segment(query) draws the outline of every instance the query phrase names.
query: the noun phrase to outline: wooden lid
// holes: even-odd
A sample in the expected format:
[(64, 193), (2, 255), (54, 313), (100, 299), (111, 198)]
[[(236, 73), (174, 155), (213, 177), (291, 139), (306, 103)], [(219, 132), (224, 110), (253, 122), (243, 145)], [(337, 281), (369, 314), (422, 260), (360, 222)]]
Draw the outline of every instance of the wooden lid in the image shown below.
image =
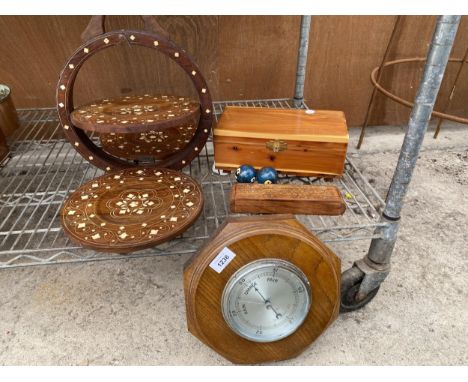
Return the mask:
[(268, 214), (291, 213), (304, 215), (308, 214), (313, 215), (342, 215), (346, 209), (346, 205), (338, 188), (332, 185), (277, 184), (265, 184), (235, 183), (231, 189), (230, 200), (230, 211), (236, 213), (257, 213)]
[(214, 130), (214, 136), (290, 140), (303, 141), (330, 142), (347, 143), (349, 139), (345, 117), (343, 111), (314, 110), (292, 109), (279, 109), (248, 107), (226, 106), (217, 126)]
[(142, 95), (127, 96), (109, 99), (104, 99), (80, 106), (73, 110), (71, 114), (71, 120), (74, 125), (79, 128), (88, 131), (95, 131), (103, 133), (131, 133), (144, 132), (157, 129), (160, 130), (181, 125), (198, 117), (200, 112), (200, 103), (185, 97), (161, 95), (158, 96), (146, 94)]
[(83, 246), (97, 251), (126, 253), (151, 247), (171, 239), (182, 233), (193, 224), (203, 209), (203, 197), (200, 187), (192, 178), (177, 171), (160, 168), (147, 167), (145, 168), (132, 168), (109, 172), (84, 184), (69, 196), (61, 209), (61, 221), (65, 232), (71, 240)]

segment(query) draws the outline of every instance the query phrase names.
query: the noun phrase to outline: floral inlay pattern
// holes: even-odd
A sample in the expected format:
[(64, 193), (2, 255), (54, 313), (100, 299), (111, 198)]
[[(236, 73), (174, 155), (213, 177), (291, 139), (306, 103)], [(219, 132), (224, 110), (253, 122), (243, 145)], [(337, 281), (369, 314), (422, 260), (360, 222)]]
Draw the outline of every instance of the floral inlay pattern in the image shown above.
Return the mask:
[(84, 128), (85, 124), (108, 125), (117, 126), (124, 125), (128, 126), (137, 125), (156, 125), (161, 121), (165, 121), (175, 118), (195, 116), (199, 114), (200, 103), (189, 98), (167, 95), (154, 95), (147, 94), (143, 95), (139, 95), (119, 97), (110, 99), (104, 99), (77, 107), (71, 114), (72, 122), (79, 127)]
[(127, 159), (136, 159), (149, 156), (158, 159), (163, 159), (184, 148), (192, 139), (196, 131), (198, 120), (191, 123), (187, 123), (177, 127), (165, 129), (162, 131), (154, 131), (152, 130), (147, 132), (122, 134), (118, 133), (101, 133), (100, 138), (103, 149), (114, 156)]
[(126, 190), (118, 195), (116, 198), (109, 200), (108, 204), (111, 214), (115, 216), (124, 215), (138, 215), (149, 214), (156, 208), (160, 207), (162, 203), (162, 199), (160, 198), (151, 190), (138, 191), (134, 190)]

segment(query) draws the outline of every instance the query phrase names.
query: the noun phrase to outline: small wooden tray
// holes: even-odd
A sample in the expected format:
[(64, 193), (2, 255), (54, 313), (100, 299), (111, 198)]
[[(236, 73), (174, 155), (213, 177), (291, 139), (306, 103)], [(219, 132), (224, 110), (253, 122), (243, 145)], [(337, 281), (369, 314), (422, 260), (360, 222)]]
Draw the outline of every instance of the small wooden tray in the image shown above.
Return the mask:
[(160, 160), (165, 158), (180, 150), (190, 142), (196, 132), (197, 122), (193, 123), (187, 123), (181, 126), (166, 129), (162, 131), (153, 131), (143, 132), (135, 134), (131, 133), (126, 134), (116, 133), (106, 133), (100, 134), (101, 145), (105, 151), (117, 157), (136, 160), (142, 157), (152, 157)]
[(230, 211), (236, 213), (252, 213), (275, 214), (288, 213), (297, 214), (320, 215), (341, 215), (346, 211), (346, 206), (338, 188), (334, 186), (325, 186), (282, 184), (245, 184), (239, 183), (233, 185), (230, 196)]
[(95, 131), (103, 133), (131, 133), (146, 132), (152, 130), (162, 130), (168, 128), (179, 126), (183, 124), (197, 119), (200, 113), (200, 104), (197, 102), (185, 97), (162, 95), (158, 96), (146, 94), (142, 95), (128, 96), (109, 99), (104, 99), (80, 106), (71, 113), (71, 120), (74, 125), (82, 130), (91, 131)]
[(178, 236), (193, 224), (203, 209), (203, 197), (200, 187), (192, 178), (177, 171), (160, 168), (145, 168), (132, 168), (109, 172), (84, 184), (69, 196), (61, 210), (61, 221), (65, 232), (74, 242), (97, 251), (127, 253), (151, 247)]

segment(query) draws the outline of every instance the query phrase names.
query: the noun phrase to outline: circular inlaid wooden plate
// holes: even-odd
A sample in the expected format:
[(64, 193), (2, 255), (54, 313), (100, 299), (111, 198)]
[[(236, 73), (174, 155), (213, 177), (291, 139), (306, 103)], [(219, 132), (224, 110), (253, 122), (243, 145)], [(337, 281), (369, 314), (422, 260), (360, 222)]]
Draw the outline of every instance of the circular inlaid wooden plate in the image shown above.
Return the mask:
[(135, 134), (131, 133), (124, 134), (120, 133), (106, 133), (100, 134), (101, 145), (105, 151), (117, 157), (136, 160), (142, 157), (152, 157), (158, 160), (164, 159), (180, 150), (190, 142), (195, 133), (197, 125), (197, 120), (193, 123), (186, 123), (181, 126), (165, 129), (162, 131), (153, 131), (143, 132)]
[(127, 96), (101, 100), (86, 104), (76, 108), (71, 114), (71, 121), (75, 126), (88, 131), (95, 131), (103, 133), (131, 133), (146, 132), (152, 130), (156, 130), (161, 131), (168, 128), (175, 127), (197, 118), (200, 113), (200, 103), (190, 99), (191, 98), (163, 95), (152, 95), (147, 94), (141, 95)]
[(69, 196), (61, 210), (61, 221), (65, 232), (71, 240), (83, 246), (97, 251), (127, 253), (151, 247), (175, 237), (183, 232), (193, 224), (203, 209), (203, 196), (199, 186), (192, 178), (177, 171), (152, 167), (130, 168), (118, 171), (113, 171), (85, 183)]

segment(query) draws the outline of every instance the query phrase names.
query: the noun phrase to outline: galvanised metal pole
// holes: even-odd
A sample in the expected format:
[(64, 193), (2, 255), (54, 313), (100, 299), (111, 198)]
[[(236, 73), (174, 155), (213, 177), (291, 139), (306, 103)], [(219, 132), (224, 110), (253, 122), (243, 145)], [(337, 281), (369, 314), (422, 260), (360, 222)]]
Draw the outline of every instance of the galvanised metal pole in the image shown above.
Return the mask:
[(449, 57), (456, 35), (461, 16), (446, 16), (438, 16), (435, 30), (429, 50), (423, 74), (410, 117), (407, 130), (402, 147), (395, 172), (387, 195), (385, 208), (382, 217), (383, 222), (389, 223), (388, 227), (377, 229), (383, 238), (373, 239), (366, 258), (367, 264), (380, 266), (388, 264), (395, 244), (399, 224), (400, 214), (403, 204), (403, 200), (407, 192), (421, 147), (441, 84)]
[(309, 36), (311, 21), (311, 16), (305, 15), (301, 17), (301, 26), (297, 68), (294, 98), (293, 102), (295, 107), (299, 107), (303, 104), (304, 94), (305, 77), (307, 62), (307, 56), (308, 52)]

